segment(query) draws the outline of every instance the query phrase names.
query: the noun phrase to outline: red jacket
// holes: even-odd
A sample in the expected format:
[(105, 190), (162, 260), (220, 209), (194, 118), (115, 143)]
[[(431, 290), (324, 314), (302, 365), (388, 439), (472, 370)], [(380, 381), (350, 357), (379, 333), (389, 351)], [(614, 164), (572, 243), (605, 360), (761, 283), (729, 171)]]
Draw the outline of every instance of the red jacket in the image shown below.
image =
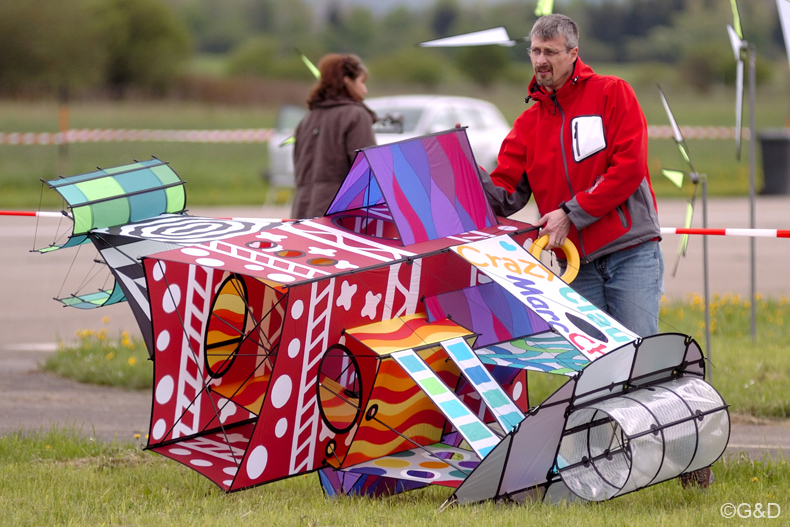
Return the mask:
[[(648, 140), (646, 120), (631, 87), (618, 77), (598, 75), (578, 57), (572, 75), (563, 87), (551, 94), (542, 90), (533, 78), (529, 86), (530, 98), (536, 102), (518, 117), (500, 149), (497, 166), (490, 174), (494, 184), (504, 189), (523, 206), (533, 193), (541, 215), (557, 209), (564, 203), (573, 224), (569, 237), (579, 250), (582, 263), (587, 263), (601, 256), (660, 237), (657, 208), (647, 165)], [(512, 213), (516, 211), (499, 208), (499, 212)]]

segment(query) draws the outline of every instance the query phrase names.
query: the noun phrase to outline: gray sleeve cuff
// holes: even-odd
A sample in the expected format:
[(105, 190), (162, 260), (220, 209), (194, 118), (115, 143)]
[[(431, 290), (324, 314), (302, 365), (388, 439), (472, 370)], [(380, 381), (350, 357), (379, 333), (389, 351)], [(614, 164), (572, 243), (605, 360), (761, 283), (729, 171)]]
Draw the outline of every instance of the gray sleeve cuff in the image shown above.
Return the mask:
[(574, 198), (564, 203), (563, 211), (567, 208), (566, 212), (572, 224), (579, 230), (583, 229), (598, 220), (599, 218), (590, 215), (579, 206), (575, 197)]
[(495, 185), (490, 176), (484, 169), (478, 168), (479, 176), (488, 200), (495, 214), (499, 216), (509, 216), (521, 210), (527, 203), (531, 196), (531, 191), (526, 173), (524, 173), (521, 180), (513, 193), (508, 193), (506, 189)]

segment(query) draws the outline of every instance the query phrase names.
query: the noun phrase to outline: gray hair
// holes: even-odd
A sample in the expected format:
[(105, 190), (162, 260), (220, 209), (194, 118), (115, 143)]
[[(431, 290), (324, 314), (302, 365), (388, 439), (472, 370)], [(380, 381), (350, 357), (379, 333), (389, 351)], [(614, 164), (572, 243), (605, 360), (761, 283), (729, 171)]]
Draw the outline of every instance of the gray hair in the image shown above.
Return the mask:
[(566, 49), (572, 49), (578, 46), (578, 28), (575, 22), (570, 18), (561, 14), (552, 14), (538, 18), (534, 25), (530, 34), (530, 39), (536, 37), (544, 41), (553, 39), (563, 35), (566, 40)]

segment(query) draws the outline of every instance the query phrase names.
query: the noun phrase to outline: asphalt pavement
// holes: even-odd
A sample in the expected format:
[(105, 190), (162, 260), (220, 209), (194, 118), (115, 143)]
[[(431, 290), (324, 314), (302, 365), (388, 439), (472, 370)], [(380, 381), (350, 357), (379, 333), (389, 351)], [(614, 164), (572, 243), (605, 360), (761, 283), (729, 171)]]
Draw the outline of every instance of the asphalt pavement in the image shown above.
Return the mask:
[[(49, 244), (64, 227), (58, 219), (4, 216), (0, 218), (0, 339), (0, 435), (19, 430), (45, 430), (53, 426), (76, 428), (84, 435), (104, 440), (130, 440), (148, 432), (152, 394), (80, 384), (40, 371), (40, 363), (54, 351), (59, 340), (73, 340), (78, 330), (106, 328), (112, 336), (124, 330), (139, 334), (134, 318), (125, 304), (89, 311), (65, 308), (51, 298), (68, 294), (79, 288), (81, 279), (94, 273), (93, 250), (90, 245), (46, 254), (31, 253), (31, 249)], [(708, 277), (711, 295), (737, 294), (747, 299), (751, 294), (751, 239), (712, 235), (708, 240)], [(665, 295), (671, 299), (684, 299), (704, 293), (703, 245), (701, 237), (692, 237), (685, 257), (681, 259), (673, 277), (673, 271), (679, 236), (666, 235), (662, 244), (666, 262)], [(790, 422), (771, 422), (734, 419), (728, 454), (748, 453), (753, 456), (790, 453)], [(790, 261), (790, 240), (761, 238), (754, 241), (756, 293), (770, 297), (790, 296), (790, 276), (783, 262)], [(712, 228), (749, 228), (751, 211), (748, 198), (716, 198), (708, 201), (708, 226)], [(759, 196), (755, 205), (755, 227), (766, 229), (790, 229), (790, 196), (771, 197)], [(192, 214), (226, 217), (252, 217), (283, 218), (289, 215), (289, 207), (194, 209)], [(680, 200), (660, 200), (659, 215), (663, 227), (681, 227), (685, 214), (685, 202)], [(530, 223), (539, 216), (532, 205), (514, 217)], [(702, 204), (699, 199), (693, 227), (702, 227)]]

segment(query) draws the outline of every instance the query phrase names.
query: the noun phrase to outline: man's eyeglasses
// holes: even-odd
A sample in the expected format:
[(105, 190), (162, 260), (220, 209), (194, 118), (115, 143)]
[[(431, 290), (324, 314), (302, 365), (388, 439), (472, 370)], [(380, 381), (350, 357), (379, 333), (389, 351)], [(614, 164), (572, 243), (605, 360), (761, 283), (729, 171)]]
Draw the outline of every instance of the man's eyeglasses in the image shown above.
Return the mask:
[(548, 48), (543, 49), (539, 48), (527, 48), (527, 53), (532, 57), (536, 58), (543, 54), (546, 58), (550, 59), (563, 52), (571, 51), (567, 49), (556, 50)]

